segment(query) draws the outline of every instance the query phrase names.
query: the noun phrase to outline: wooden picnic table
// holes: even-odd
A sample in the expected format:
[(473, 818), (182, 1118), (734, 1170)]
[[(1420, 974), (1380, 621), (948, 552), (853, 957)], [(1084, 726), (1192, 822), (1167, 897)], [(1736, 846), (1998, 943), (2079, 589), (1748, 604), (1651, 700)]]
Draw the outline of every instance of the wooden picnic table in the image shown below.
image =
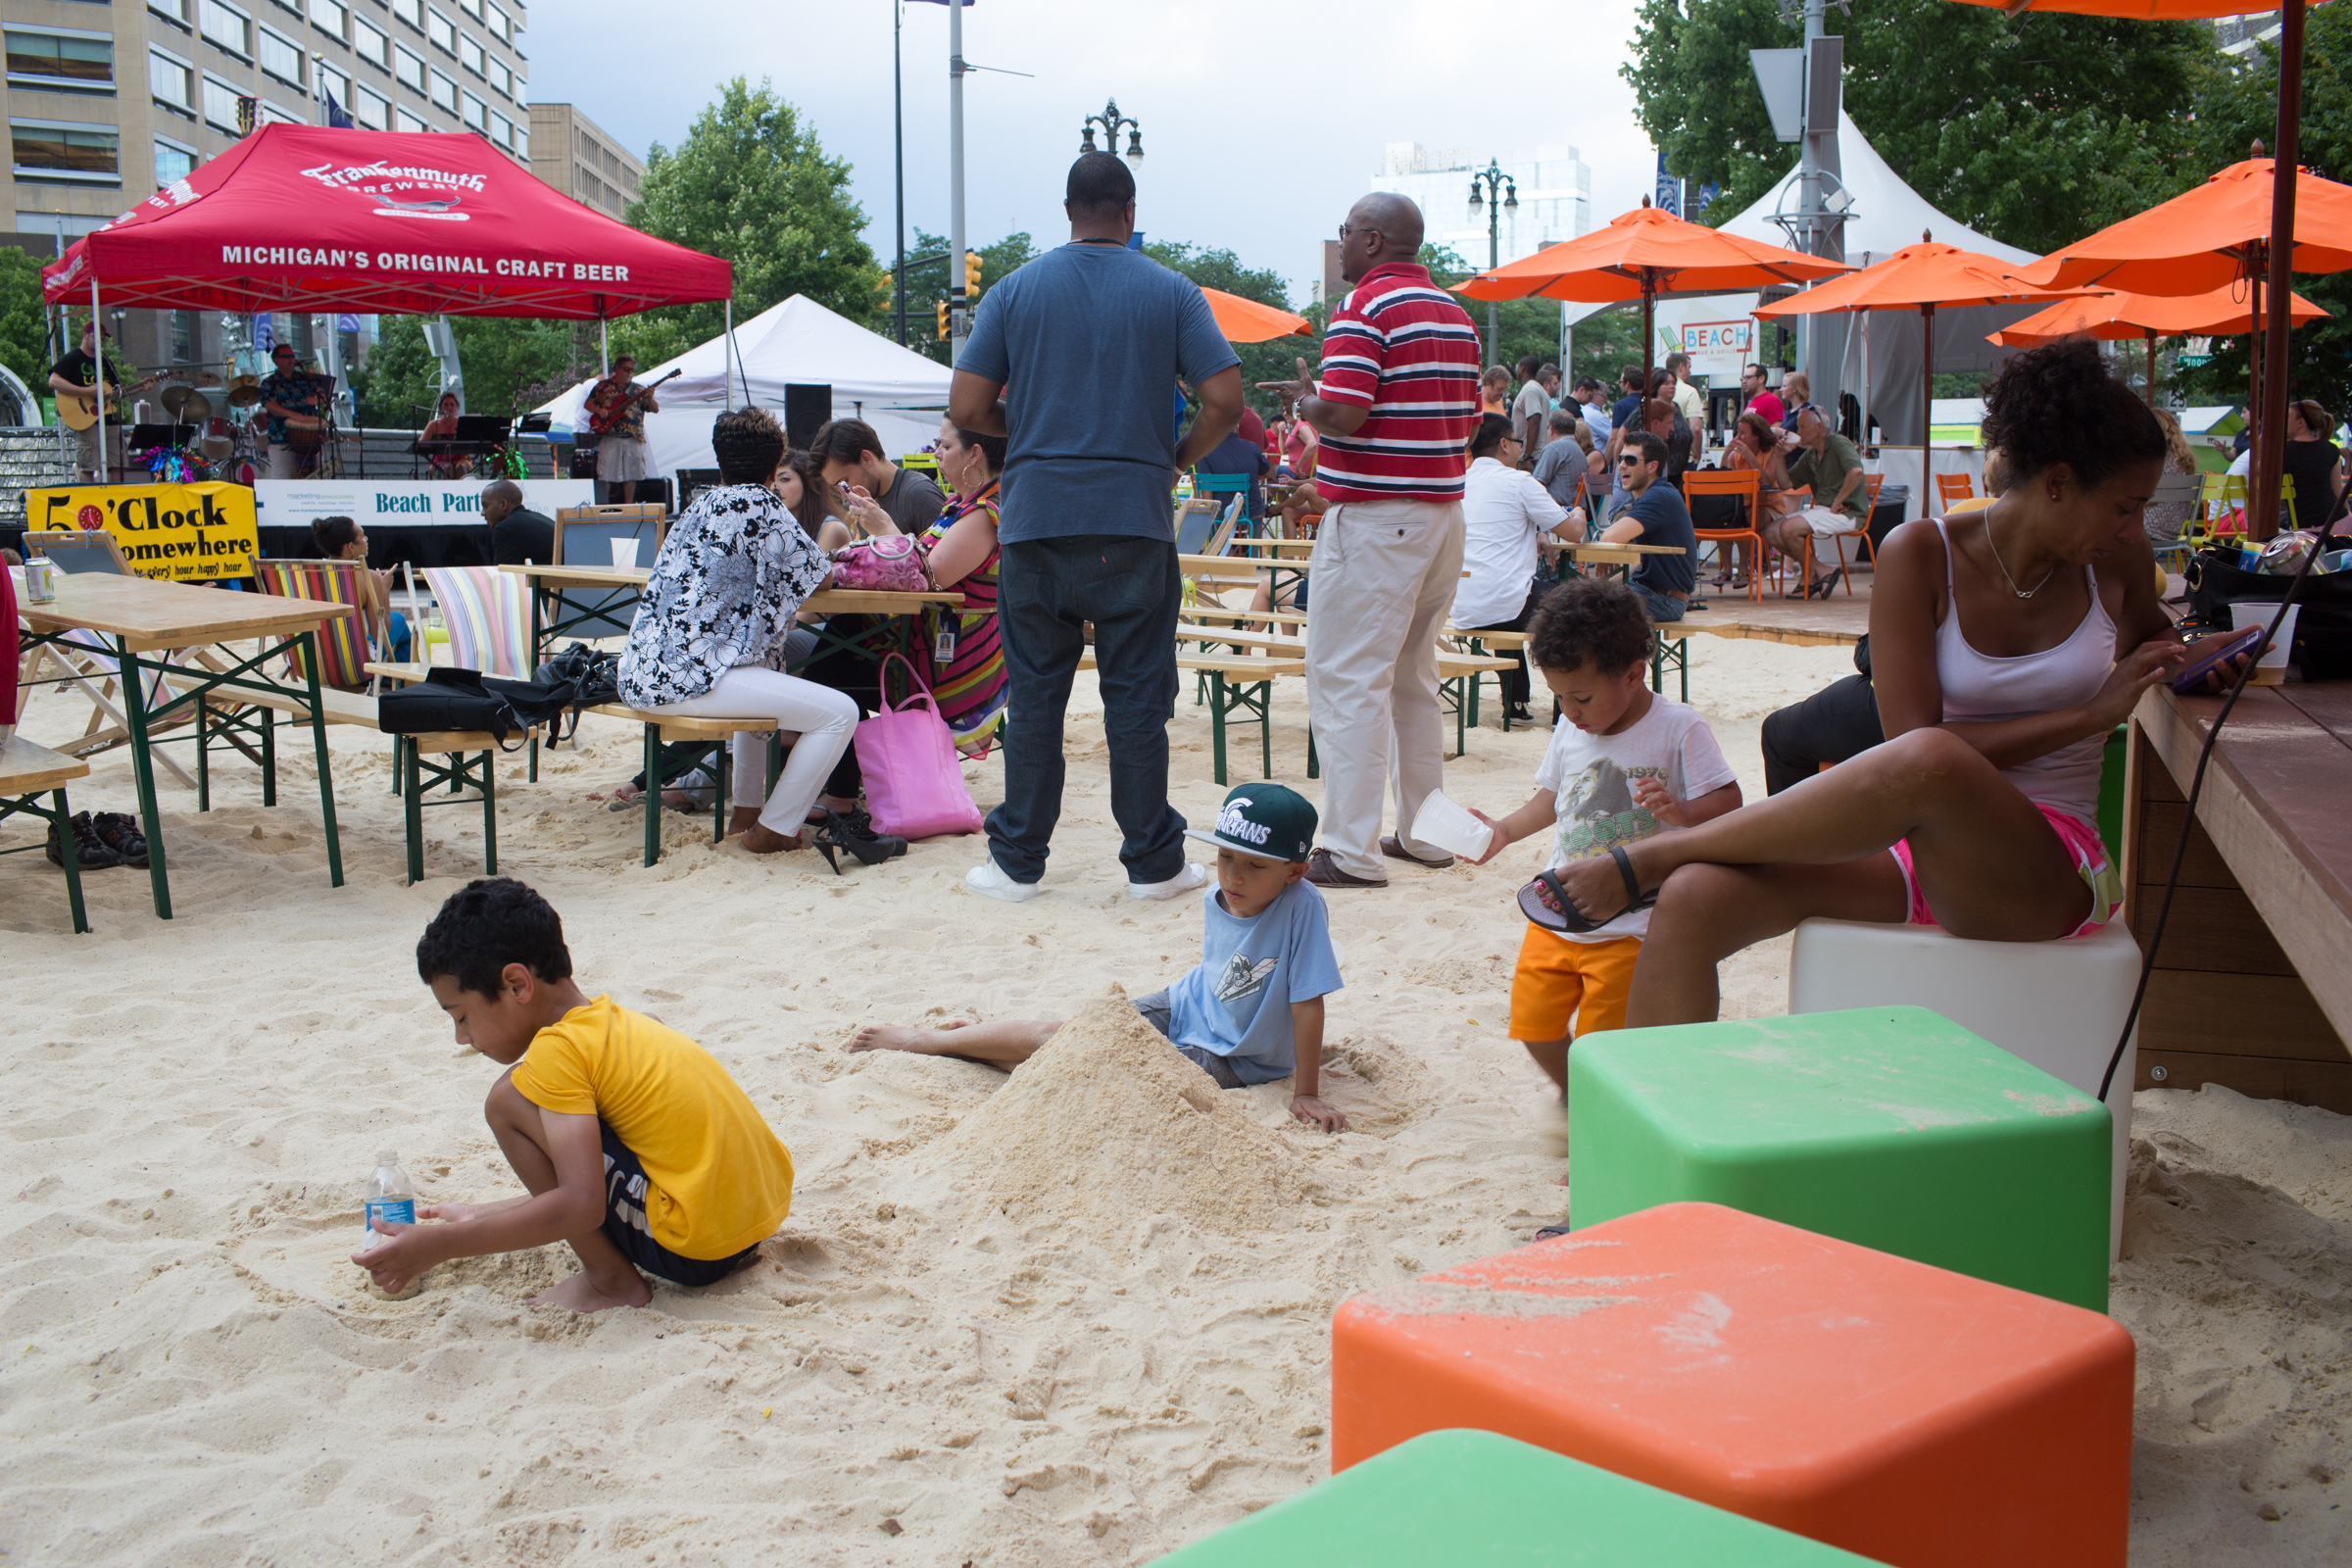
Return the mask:
[[(2344, 780), (2352, 775), (2352, 681), (2247, 688), (2213, 752), (2163, 943), (2158, 951), (2139, 1023), (2137, 1087), (2193, 1089), (2212, 1081), (2253, 1097), (2284, 1099), (2352, 1113), (2352, 823), (2343, 812)], [(2178, 696), (2161, 684), (2144, 695), (2131, 719), (2122, 852), (2127, 919), (2143, 946), (2148, 942), (2184, 816), (2186, 790), (2221, 699)]]
[[(331, 885), (340, 887), (343, 879), (328, 754), (318, 678), (317, 627), (325, 620), (356, 613), (352, 606), (99, 572), (58, 574), (55, 600), (40, 604), (19, 603), (21, 648), (49, 643), (67, 648), (70, 631), (103, 634), (115, 644), (155, 908), (160, 919), (172, 916), (151, 745), (156, 727), (183, 708), (196, 714), (201, 736), (204, 705), (219, 694), (233, 702), (235, 691), (305, 698), (315, 745)], [(242, 639), (259, 639), (260, 652), (217, 669), (176, 664), (149, 655)], [(269, 666), (292, 653), (305, 672), (298, 683), (272, 676)]]

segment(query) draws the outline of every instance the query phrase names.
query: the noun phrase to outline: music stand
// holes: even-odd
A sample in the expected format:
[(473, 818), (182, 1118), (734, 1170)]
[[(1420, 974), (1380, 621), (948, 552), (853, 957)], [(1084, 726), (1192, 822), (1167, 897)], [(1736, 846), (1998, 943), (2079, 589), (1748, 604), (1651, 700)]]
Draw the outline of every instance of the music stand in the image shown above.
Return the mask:
[(476, 444), (484, 448), (506, 444), (513, 424), (512, 418), (487, 416), (462, 415), (458, 418), (454, 441), (463, 444)]
[(127, 451), (149, 450), (160, 447), (180, 448), (192, 444), (200, 427), (193, 424), (138, 423), (131, 426), (125, 439)]

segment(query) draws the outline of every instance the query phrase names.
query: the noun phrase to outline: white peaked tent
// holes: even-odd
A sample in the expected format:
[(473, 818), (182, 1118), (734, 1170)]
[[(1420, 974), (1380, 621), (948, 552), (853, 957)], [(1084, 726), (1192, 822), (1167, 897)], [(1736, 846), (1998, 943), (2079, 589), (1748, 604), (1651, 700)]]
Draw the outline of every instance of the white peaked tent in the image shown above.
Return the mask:
[[(710, 440), (711, 418), (730, 406), (754, 406), (782, 411), (786, 385), (816, 384), (831, 386), (834, 416), (860, 416), (877, 429), (891, 456), (919, 450), (935, 439), (952, 373), (949, 368), (841, 317), (805, 296), (795, 295), (734, 329), (732, 351), (722, 335), (658, 366), (638, 368), (636, 380), (648, 384), (675, 370), (683, 373), (655, 394), (662, 410), (647, 418), (649, 470), (658, 475), (716, 466)], [(584, 400), (593, 383), (584, 380), (542, 407), (558, 431), (585, 432)]]
[[(1936, 240), (2022, 265), (2037, 260), (2033, 254), (1995, 241), (1940, 212), (1903, 182), (1841, 110), (1839, 121), (1839, 176), (1852, 198), (1852, 213), (1843, 227), (1846, 262), (1865, 268), (1931, 233)], [(1815, 371), (1814, 402), (1828, 406), (1832, 389), (1863, 394), (1866, 368), (1870, 412), (1892, 437), (1914, 439), (1918, 427), (1923, 327), (1916, 312), (1868, 312), (1867, 368), (1863, 334), (1853, 317), (1824, 316), (1811, 318), (1826, 341), (1845, 344), (1838, 364)], [(1936, 367), (1938, 371), (1989, 370), (2011, 352), (1985, 342), (1985, 335), (2043, 307), (2026, 305), (1937, 310)], [(1683, 345), (1685, 323), (1740, 321), (1750, 317), (1761, 296), (1751, 293), (1661, 301), (1656, 316), (1660, 355)], [(1783, 196), (1776, 189), (1720, 227), (1746, 238), (1786, 246), (1789, 238), (1771, 219)], [(1741, 356), (1728, 353), (1713, 357), (1694, 355), (1694, 370), (1719, 387), (1736, 384)], [(1604, 307), (1571, 307), (1573, 320)]]

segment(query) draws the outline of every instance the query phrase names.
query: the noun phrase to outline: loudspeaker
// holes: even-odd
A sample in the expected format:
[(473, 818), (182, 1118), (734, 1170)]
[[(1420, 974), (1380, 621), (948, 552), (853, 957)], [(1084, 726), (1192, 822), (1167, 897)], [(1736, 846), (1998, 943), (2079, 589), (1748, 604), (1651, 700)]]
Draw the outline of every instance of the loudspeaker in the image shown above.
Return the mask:
[(597, 449), (593, 444), (579, 443), (571, 446), (566, 476), (572, 479), (583, 479), (594, 480), (597, 476)]
[[(669, 511), (670, 480), (649, 476), (635, 481), (633, 499), (635, 504), (658, 504)], [(617, 481), (600, 483), (600, 498), (603, 505), (623, 504), (622, 483)]]
[(785, 388), (785, 424), (788, 444), (792, 449), (805, 451), (809, 448), (817, 431), (832, 417), (832, 390), (829, 384), (787, 384)]
[(721, 469), (713, 468), (690, 468), (675, 470), (675, 481), (678, 498), (678, 505), (681, 510), (689, 504), (701, 489), (718, 486), (722, 483)]

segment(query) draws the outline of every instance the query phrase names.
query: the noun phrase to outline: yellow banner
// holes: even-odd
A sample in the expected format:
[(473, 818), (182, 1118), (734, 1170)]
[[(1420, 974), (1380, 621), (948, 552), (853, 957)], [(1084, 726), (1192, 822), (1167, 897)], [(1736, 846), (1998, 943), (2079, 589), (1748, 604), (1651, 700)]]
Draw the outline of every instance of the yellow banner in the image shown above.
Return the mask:
[(95, 486), (30, 490), (26, 498), (27, 528), (33, 530), (102, 529), (114, 536), (130, 570), (145, 577), (184, 581), (209, 581), (251, 576), (259, 543), (254, 490), (222, 481), (206, 483)]

